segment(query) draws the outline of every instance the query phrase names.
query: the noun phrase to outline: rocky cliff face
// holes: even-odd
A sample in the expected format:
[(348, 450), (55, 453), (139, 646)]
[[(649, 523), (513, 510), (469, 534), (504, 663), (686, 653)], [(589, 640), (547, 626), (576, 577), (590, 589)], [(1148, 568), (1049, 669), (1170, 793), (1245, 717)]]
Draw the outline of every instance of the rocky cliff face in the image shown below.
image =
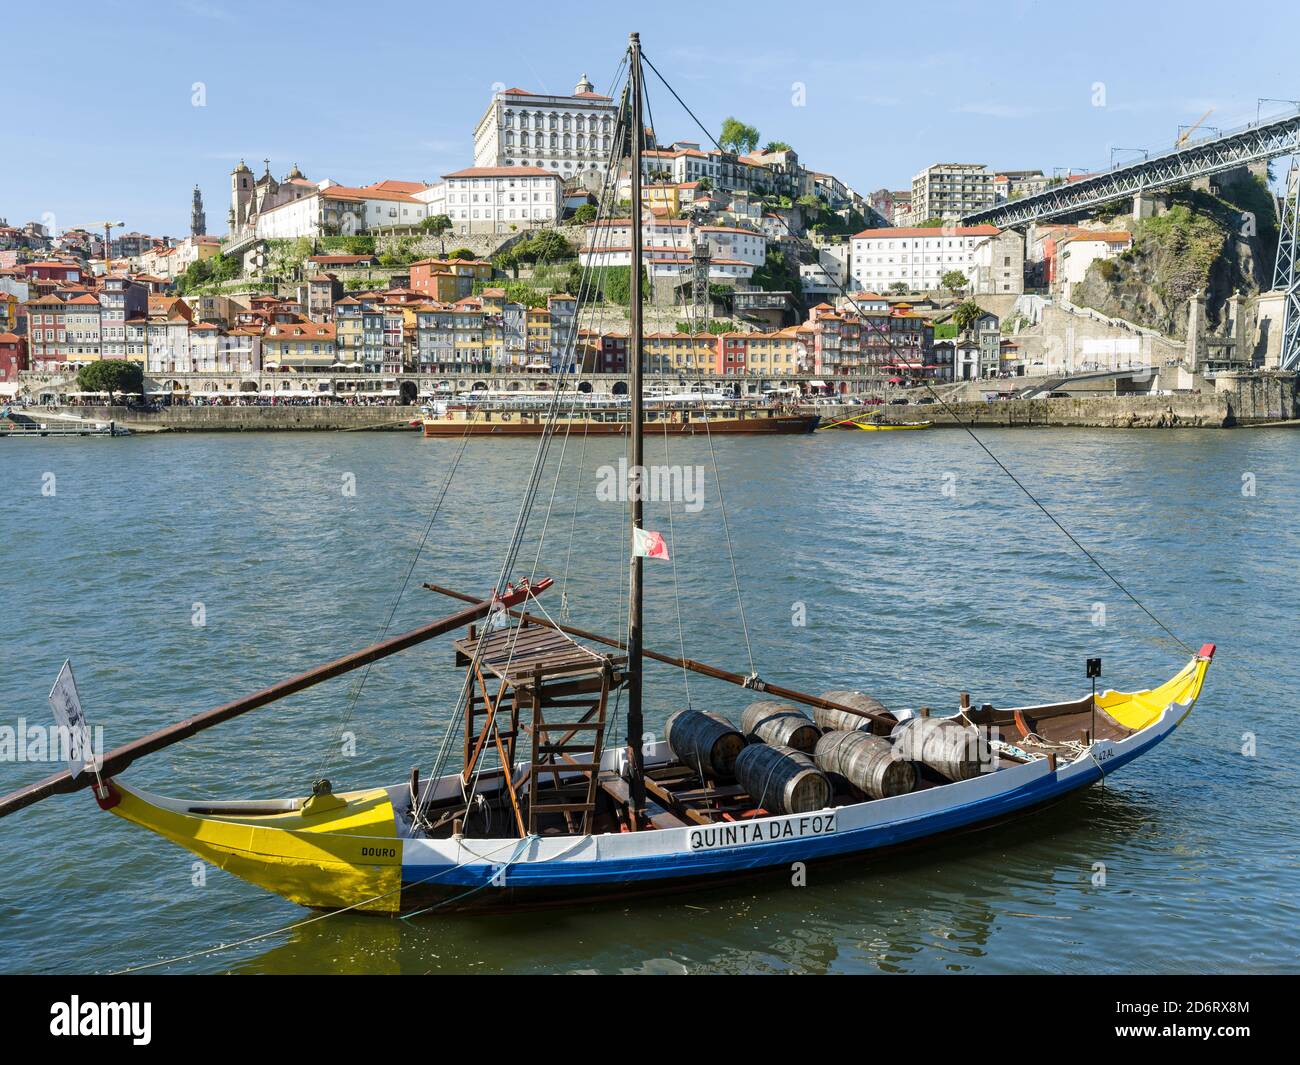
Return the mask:
[(1262, 181), (1244, 170), (1220, 177), (1212, 192), (1184, 187), (1168, 195), (1168, 208), (1154, 217), (1126, 223), (1135, 236), (1132, 248), (1117, 259), (1095, 262), (1071, 296), (1072, 302), (1157, 330), (1172, 337), (1186, 338), (1188, 297), (1199, 292), (1207, 293), (1206, 314), (1211, 333), (1225, 328), (1224, 304), (1234, 292), (1249, 296), (1269, 287), (1277, 240), (1277, 222), (1274, 197)]

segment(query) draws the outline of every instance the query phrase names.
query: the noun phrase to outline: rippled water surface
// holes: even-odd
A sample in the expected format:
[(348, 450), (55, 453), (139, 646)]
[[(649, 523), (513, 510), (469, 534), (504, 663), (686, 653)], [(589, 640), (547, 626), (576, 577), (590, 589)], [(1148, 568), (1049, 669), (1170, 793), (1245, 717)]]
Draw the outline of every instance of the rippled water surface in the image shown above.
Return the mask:
[[(1300, 730), (1295, 702), (1300, 433), (1281, 430), (1114, 432), (1021, 430), (980, 434), (1048, 507), (1190, 646), (1213, 640), (1220, 650), (1198, 708), (1170, 740), (1099, 787), (1018, 822), (898, 856), (811, 870), (808, 887), (790, 887), (787, 877), (672, 899), (562, 913), (394, 921), (343, 914), (170, 966), (170, 971), (305, 972), (547, 971), (610, 972), (1264, 971), (1299, 968)], [(65, 655), (72, 658), (88, 713), (112, 746), (368, 642), (380, 633), (444, 484), (457, 444), (400, 433), (176, 436), (0, 442), (3, 724), (50, 720), (45, 695)], [(938, 431), (715, 442), (755, 665), (763, 677), (813, 691), (858, 686), (894, 706), (951, 706), (964, 688), (979, 702), (1041, 701), (1086, 693), (1083, 659), (1101, 654), (1108, 685), (1145, 686), (1171, 676), (1186, 657), (1034, 508), (964, 433)], [(214, 869), (196, 886), (192, 855), (99, 811), (86, 793), (49, 800), (0, 823), (0, 971), (115, 971), (274, 931), (311, 914)], [(224, 798), (301, 795), (326, 760), (337, 789), (393, 783), (430, 760), (459, 687), (447, 642), (430, 643), (374, 667), (351, 715), (355, 757), (333, 757), (355, 681), (342, 678), (219, 727), (135, 765), (127, 779), (162, 794)], [(393, 632), (449, 611), (448, 601), (418, 587), (424, 579), (482, 592), (498, 571), (536, 443), (492, 440), (470, 443), (395, 615)], [(565, 576), (573, 623), (617, 632), (624, 556), (621, 507), (596, 501), (593, 469), (618, 457), (616, 441), (571, 442), (558, 481), (550, 465), (517, 574), (531, 569), (554, 487), (538, 572)], [(669, 462), (704, 466), (707, 497), (699, 512), (672, 515), (684, 643), (690, 657), (749, 671), (708, 442), (673, 441)], [(679, 641), (671, 565), (649, 564), (647, 643), (674, 652)], [(681, 672), (653, 666), (648, 697), (651, 728), (686, 698)], [(747, 693), (693, 676), (693, 703), (738, 713)], [(47, 775), (50, 765), (0, 763), (3, 791)], [(665, 508), (650, 503), (648, 523), (668, 531)]]

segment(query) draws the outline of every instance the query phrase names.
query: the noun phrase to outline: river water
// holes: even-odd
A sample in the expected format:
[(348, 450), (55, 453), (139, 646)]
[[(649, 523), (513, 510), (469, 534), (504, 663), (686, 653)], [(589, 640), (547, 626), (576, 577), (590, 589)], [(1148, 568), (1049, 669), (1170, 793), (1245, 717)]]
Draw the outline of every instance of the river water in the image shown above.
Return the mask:
[[(1189, 646), (1219, 645), (1201, 703), (1171, 739), (1092, 790), (1011, 824), (889, 858), (810, 870), (807, 887), (778, 881), (571, 912), (395, 921), (342, 914), (279, 932), (311, 915), (97, 809), (87, 793), (57, 797), (0, 822), (0, 971), (116, 971), (262, 935), (241, 947), (166, 965), (170, 972), (891, 972), (1294, 971), (1300, 967), (1300, 734), (1295, 703), (1300, 435), (1285, 430), (1165, 431), (1007, 430), (979, 436), (1078, 538)], [(4, 590), (0, 725), (50, 721), (46, 694), (65, 656), (72, 658), (86, 711), (110, 747), (367, 643), (381, 634), (459, 447), (409, 434), (210, 434), (0, 443), (0, 567)], [(822, 434), (803, 438), (733, 439), (649, 441), (648, 460), (701, 473), (704, 497), (672, 511), (673, 564), (647, 563), (647, 645), (745, 672), (753, 665), (763, 677), (814, 692), (855, 686), (894, 706), (952, 707), (963, 689), (978, 702), (1013, 704), (1085, 694), (1084, 658), (1100, 654), (1107, 686), (1144, 687), (1170, 677), (1188, 657), (1046, 520), (963, 431)], [(374, 666), (345, 723), (356, 679), (342, 678), (209, 731), (132, 766), (130, 782), (178, 797), (240, 798), (300, 796), (324, 765), (337, 790), (394, 783), (432, 759), (460, 683), (448, 644), (438, 640)], [(616, 633), (623, 590), (622, 505), (597, 499), (596, 468), (617, 462), (618, 442), (572, 440), (556, 480), (557, 444), (516, 570), (559, 577), (546, 599), (557, 614), (566, 570), (569, 615), (574, 624)], [(400, 632), (453, 607), (419, 585), (425, 579), (482, 593), (499, 570), (537, 442), (486, 439), (468, 444), (388, 630)], [(651, 667), (647, 723), (653, 731), (687, 696), (680, 671)], [(747, 692), (691, 676), (692, 704), (738, 714)], [(0, 762), (2, 791), (46, 776), (53, 765)], [(666, 505), (648, 503), (648, 525), (670, 532)], [(727, 549), (728, 527), (735, 551), (743, 625)], [(356, 751), (345, 757), (337, 738), (347, 725)]]

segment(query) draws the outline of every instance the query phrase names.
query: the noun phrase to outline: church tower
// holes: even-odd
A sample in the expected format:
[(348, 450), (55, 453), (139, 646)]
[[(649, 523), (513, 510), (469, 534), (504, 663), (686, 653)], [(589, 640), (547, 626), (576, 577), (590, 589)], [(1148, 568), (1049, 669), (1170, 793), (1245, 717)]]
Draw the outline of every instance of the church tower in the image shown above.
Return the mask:
[(229, 216), (229, 228), (232, 233), (249, 222), (253, 190), (253, 182), (252, 173), (242, 158), (240, 162), (231, 172), (231, 206)]
[(579, 81), (575, 87), (573, 95), (578, 96), (594, 92), (594, 87), (584, 72)]
[(193, 189), (191, 215), (191, 237), (198, 237), (206, 234), (206, 220), (203, 208), (202, 197), (200, 188), (197, 184)]

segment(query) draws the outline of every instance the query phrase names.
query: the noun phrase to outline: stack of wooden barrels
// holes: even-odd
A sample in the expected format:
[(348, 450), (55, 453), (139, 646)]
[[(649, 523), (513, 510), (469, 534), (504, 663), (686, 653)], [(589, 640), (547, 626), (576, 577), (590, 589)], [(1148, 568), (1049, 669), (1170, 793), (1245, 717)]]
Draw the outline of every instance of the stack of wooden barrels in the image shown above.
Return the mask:
[(758, 701), (744, 709), (739, 730), (723, 715), (710, 711), (682, 710), (669, 719), (666, 738), (673, 755), (706, 779), (738, 781), (762, 810), (781, 814), (807, 813), (828, 807), (837, 791), (872, 799), (887, 798), (912, 792), (920, 781), (919, 764), (950, 781), (967, 780), (979, 773), (988, 748), (974, 730), (951, 719), (915, 717), (897, 725), (881, 702), (860, 692), (839, 690), (825, 693), (822, 699), (872, 714), (870, 718), (832, 707), (814, 707), (811, 717), (796, 705), (773, 701)]

